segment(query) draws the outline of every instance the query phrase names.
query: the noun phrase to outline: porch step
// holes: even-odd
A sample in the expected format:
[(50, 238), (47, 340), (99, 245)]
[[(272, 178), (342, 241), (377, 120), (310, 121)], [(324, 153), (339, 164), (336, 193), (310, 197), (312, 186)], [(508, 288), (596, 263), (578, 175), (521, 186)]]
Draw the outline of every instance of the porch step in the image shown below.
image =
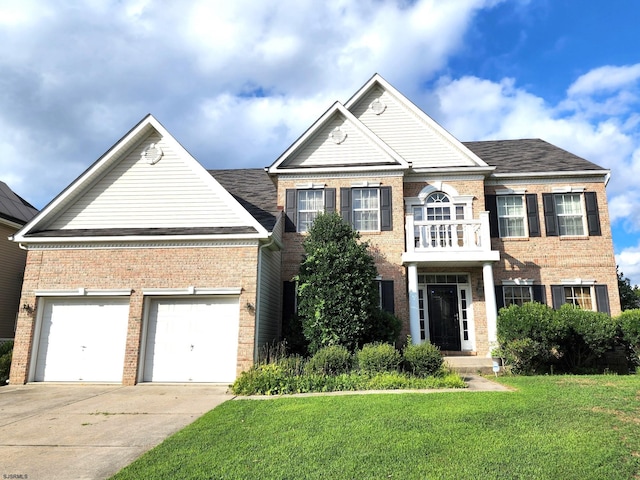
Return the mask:
[(478, 373), (485, 374), (489, 374), (493, 373), (493, 362), (491, 358), (476, 356), (465, 356), (457, 355), (455, 356), (445, 356), (444, 359), (446, 364), (453, 370), (462, 374), (473, 374)]

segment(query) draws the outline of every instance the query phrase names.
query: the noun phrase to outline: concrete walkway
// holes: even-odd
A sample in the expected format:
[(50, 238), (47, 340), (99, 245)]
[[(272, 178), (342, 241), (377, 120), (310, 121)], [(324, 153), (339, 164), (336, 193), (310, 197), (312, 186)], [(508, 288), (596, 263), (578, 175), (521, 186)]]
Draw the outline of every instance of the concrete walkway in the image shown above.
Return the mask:
[(25, 386), (7, 386), (0, 388), (0, 478), (19, 478), (32, 480), (81, 479), (103, 479), (109, 477), (172, 434), (181, 429), (232, 396), (226, 393), (227, 386), (197, 385), (140, 385), (133, 387), (109, 385), (86, 385), (30, 384)]

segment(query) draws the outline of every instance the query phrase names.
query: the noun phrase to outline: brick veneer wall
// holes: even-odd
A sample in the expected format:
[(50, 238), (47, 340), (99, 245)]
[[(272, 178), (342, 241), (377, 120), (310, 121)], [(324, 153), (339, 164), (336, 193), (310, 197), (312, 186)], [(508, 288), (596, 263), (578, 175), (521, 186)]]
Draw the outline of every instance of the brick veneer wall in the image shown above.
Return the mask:
[[(32, 250), (28, 252), (21, 300), (19, 304), (37, 305), (35, 290), (55, 289), (66, 290), (83, 287), (89, 289), (132, 289), (129, 313), (123, 384), (135, 385), (140, 362), (140, 347), (142, 342), (143, 300), (142, 290), (153, 288), (185, 288), (192, 286), (203, 288), (242, 288), (240, 300), (239, 339), (237, 359), (237, 374), (253, 365), (255, 316), (253, 312), (242, 307), (248, 303), (256, 305), (256, 275), (258, 246), (248, 247), (94, 249), (80, 250)], [(10, 380), (10, 384), (24, 384), (27, 380), (31, 355), (34, 344), (34, 331), (37, 312), (29, 313), (21, 311), (18, 318)]]
[[(552, 305), (551, 285), (562, 284), (562, 280), (579, 278), (596, 280), (597, 284), (606, 284), (608, 289), (611, 315), (616, 317), (620, 312), (620, 306), (616, 268), (605, 186), (602, 182), (587, 183), (583, 181), (578, 182), (580, 186), (584, 186), (586, 191), (596, 191), (602, 236), (570, 237), (546, 236), (542, 198), (542, 193), (551, 193), (554, 186), (576, 184), (567, 180), (553, 184), (548, 183), (527, 183), (525, 192), (537, 194), (538, 211), (541, 230), (541, 236), (521, 239), (492, 238), (492, 249), (501, 251), (501, 260), (494, 265), (494, 275), (497, 286), (503, 280), (520, 278), (525, 279), (532, 279), (545, 286), (547, 304)], [(524, 188), (522, 184), (505, 184), (487, 187), (486, 194), (494, 194), (496, 190)]]

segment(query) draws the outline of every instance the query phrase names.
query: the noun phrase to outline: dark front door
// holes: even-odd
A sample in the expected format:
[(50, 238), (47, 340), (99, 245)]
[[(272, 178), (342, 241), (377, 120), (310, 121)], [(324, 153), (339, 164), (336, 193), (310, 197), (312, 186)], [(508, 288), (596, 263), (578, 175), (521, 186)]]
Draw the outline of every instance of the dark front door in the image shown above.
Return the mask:
[(457, 288), (456, 285), (438, 285), (434, 286), (428, 286), (428, 301), (429, 323), (430, 341), (442, 350), (453, 351), (461, 351), (461, 345), (458, 310)]

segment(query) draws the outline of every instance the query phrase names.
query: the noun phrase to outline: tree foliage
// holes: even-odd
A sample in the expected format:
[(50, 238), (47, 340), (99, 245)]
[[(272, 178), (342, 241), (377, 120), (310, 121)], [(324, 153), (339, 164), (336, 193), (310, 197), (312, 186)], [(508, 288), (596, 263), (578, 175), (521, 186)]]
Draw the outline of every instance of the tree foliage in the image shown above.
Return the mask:
[(625, 277), (623, 272), (617, 270), (619, 292), (620, 298), (621, 308), (624, 312), (626, 310), (639, 309), (640, 307), (640, 288), (636, 285), (632, 287), (629, 279)]
[(359, 241), (359, 234), (336, 213), (319, 214), (309, 230), (308, 235), (303, 244), (305, 256), (299, 270), (298, 281), (298, 314), (302, 320), (304, 334), (309, 342), (309, 351), (313, 353), (326, 346), (341, 345), (352, 351), (371, 338), (374, 320), (379, 318), (379, 294), (375, 280), (377, 273), (373, 257), (368, 250), (368, 243)]

